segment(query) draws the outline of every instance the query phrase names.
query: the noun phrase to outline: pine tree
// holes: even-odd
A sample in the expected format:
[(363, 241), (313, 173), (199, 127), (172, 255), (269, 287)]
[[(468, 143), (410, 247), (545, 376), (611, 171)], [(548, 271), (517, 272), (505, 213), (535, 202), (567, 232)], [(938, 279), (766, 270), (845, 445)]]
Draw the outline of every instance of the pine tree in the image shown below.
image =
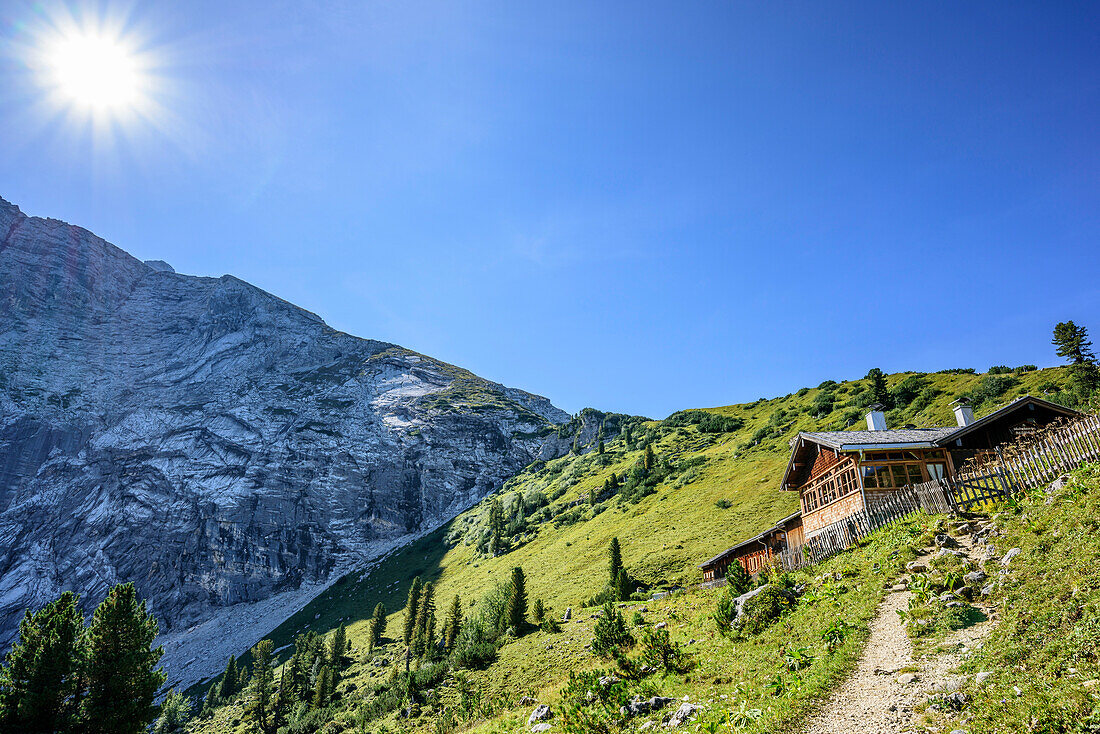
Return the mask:
[(238, 693), (243, 686), (244, 681), (240, 679), (240, 675), (235, 657), (230, 655), (226, 668), (218, 685), (217, 694), (217, 698), (228, 700)]
[(613, 537), (610, 543), (609, 550), (609, 565), (608, 584), (613, 587), (617, 582), (619, 573), (623, 568), (620, 545), (619, 541), (617, 537)]
[(495, 496), (490, 504), (489, 515), (488, 519), (490, 536), (489, 547), (490, 555), (495, 556), (500, 554), (504, 549), (504, 527), (503, 508), (499, 498)]
[(380, 602), (374, 608), (370, 624), (370, 645), (371, 649), (381, 644), (386, 626), (386, 615), (387, 611), (384, 603)]
[(87, 633), (86, 693), (82, 703), (81, 717), (85, 723), (88, 734), (142, 734), (156, 716), (155, 695), (166, 677), (164, 671), (156, 668), (164, 648), (151, 648), (158, 631), (158, 625), (154, 617), (146, 611), (145, 602), (139, 598), (133, 583), (115, 585), (95, 611)]
[(215, 682), (209, 688), (199, 715), (205, 718), (211, 716), (215, 708), (219, 705), (219, 701), (217, 697), (217, 693), (219, 688), (219, 683)]
[(1072, 364), (1076, 365), (1087, 364), (1095, 364), (1096, 357), (1092, 350), (1092, 344), (1088, 337), (1087, 328), (1077, 325), (1072, 321), (1058, 323), (1054, 328), (1052, 342), (1057, 348), (1057, 355), (1066, 359)]
[(444, 648), (448, 651), (453, 649), (462, 625), (463, 620), (463, 616), (460, 597), (456, 594), (448, 611), (443, 630)]
[(603, 455), (605, 453), (605, 449), (604, 442), (602, 438), (598, 441), (597, 452), (599, 455)]
[(412, 648), (414, 656), (421, 657), (427, 653), (433, 642), (434, 634), (434, 613), (435, 609), (433, 584), (429, 582), (423, 586), (418, 606)]
[(541, 597), (536, 599), (532, 607), (532, 619), (535, 625), (541, 626), (542, 625), (546, 615), (545, 607)]
[(511, 592), (506, 609), (507, 624), (514, 629), (517, 635), (522, 634), (526, 625), (527, 600), (525, 577), (522, 567), (515, 567), (512, 572), (511, 585)]
[(342, 622), (335, 631), (330, 644), (328, 656), (334, 668), (339, 669), (346, 650), (348, 641), (345, 626)]
[(633, 450), (633, 439), (631, 426), (628, 423), (622, 426), (622, 435), (624, 444), (628, 450)]
[(181, 734), (187, 721), (191, 718), (192, 703), (188, 696), (171, 689), (161, 707), (160, 713), (153, 728), (153, 734)]
[(253, 724), (262, 734), (272, 734), (276, 731), (274, 727), (274, 693), (273, 643), (266, 639), (260, 641), (251, 651), (253, 662), (253, 671), (250, 694), (246, 709), (246, 720)]
[(416, 628), (416, 622), (422, 586), (421, 578), (418, 575), (413, 581), (409, 591), (406, 603), (403, 636), (404, 642), (406, 646), (411, 646)]
[(751, 579), (744, 566), (739, 562), (734, 562), (728, 568), (726, 574), (728, 588), (736, 595), (743, 594), (750, 590), (752, 584)]
[(652, 473), (656, 469), (657, 461), (652, 445), (647, 444), (644, 455), (643, 467), (647, 475)]
[(616, 577), (614, 588), (616, 598), (621, 601), (628, 601), (633, 593), (633, 584), (626, 570), (621, 568)]
[(32, 734), (70, 731), (74, 726), (77, 712), (75, 707), (80, 694), (80, 669), (84, 620), (78, 606), (78, 598), (71, 592), (66, 592), (34, 614), (28, 610), (20, 624), (18, 641), (6, 656), (0, 678), (0, 731)]
[(290, 691), (287, 678), (286, 667), (279, 676), (279, 682), (272, 708), (272, 727), (277, 732), (287, 725), (288, 714), (295, 701)]
[(331, 700), (333, 688), (333, 673), (331, 668), (327, 665), (320, 668), (315, 684), (311, 703), (313, 708), (323, 708), (328, 705)]
[(872, 368), (867, 374), (866, 379), (870, 381), (871, 402), (880, 404), (889, 408), (890, 398), (885, 375), (881, 369), (877, 368)]

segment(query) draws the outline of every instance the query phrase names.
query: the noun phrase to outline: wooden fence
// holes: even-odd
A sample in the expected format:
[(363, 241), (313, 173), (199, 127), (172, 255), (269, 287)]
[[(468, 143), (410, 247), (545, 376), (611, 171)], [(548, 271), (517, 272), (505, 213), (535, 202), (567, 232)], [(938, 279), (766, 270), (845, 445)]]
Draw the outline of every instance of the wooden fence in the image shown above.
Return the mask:
[(1100, 461), (1100, 417), (1089, 415), (1066, 424), (1056, 425), (1001, 446), (972, 466), (966, 466), (953, 477), (904, 487), (888, 495), (868, 498), (869, 507), (823, 529), (801, 546), (778, 553), (773, 562), (787, 570), (794, 570), (815, 564), (845, 549), (875, 530), (892, 524), (916, 512), (932, 514), (968, 512), (1017, 493), (1044, 487), (1059, 477), (1087, 462)]

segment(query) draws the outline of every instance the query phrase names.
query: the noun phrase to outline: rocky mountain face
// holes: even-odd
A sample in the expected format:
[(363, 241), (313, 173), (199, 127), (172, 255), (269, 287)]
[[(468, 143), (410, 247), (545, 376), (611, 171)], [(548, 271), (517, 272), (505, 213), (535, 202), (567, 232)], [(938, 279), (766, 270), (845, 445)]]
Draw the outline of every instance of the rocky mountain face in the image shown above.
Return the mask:
[(165, 628), (178, 630), (207, 618), (220, 609), (322, 581), (452, 517), (536, 458), (549, 458), (569, 451), (573, 440), (555, 427), (571, 418), (541, 397), (492, 383), (466, 371), (391, 344), (353, 337), (330, 328), (318, 317), (234, 277), (204, 278), (177, 274), (164, 262), (143, 263), (83, 229), (54, 220), (32, 218), (0, 199), (0, 646), (11, 642), (22, 612), (72, 588), (92, 607), (116, 581), (134, 581)]

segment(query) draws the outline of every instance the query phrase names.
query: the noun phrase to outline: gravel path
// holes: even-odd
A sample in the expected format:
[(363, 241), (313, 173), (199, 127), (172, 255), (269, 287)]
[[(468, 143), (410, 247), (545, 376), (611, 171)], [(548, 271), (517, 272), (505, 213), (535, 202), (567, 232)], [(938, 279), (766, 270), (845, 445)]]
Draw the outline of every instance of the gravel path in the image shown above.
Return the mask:
[[(875, 618), (871, 623), (868, 641), (855, 671), (835, 692), (803, 729), (807, 734), (906, 734), (916, 731), (913, 707), (937, 693), (947, 694), (958, 689), (965, 677), (952, 672), (989, 632), (996, 622), (991, 610), (983, 608), (989, 619), (952, 634), (939, 646), (940, 654), (915, 660), (911, 643), (897, 611), (908, 607), (910, 595), (909, 591), (895, 590), (886, 595)], [(964, 551), (970, 549), (969, 537), (958, 538)], [(913, 673), (900, 673), (903, 669)]]

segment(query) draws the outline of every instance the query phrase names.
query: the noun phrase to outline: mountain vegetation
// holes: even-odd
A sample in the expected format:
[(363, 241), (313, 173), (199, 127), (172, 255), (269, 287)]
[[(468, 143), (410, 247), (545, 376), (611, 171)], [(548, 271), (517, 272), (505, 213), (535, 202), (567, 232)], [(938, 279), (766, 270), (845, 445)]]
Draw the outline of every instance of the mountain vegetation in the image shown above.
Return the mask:
[[(436, 531), (392, 554), (370, 569), (347, 576), (269, 635), (275, 647), (283, 647), (305, 629), (324, 630), (346, 623), (353, 657), (326, 713), (334, 730), (435, 730), (524, 728), (522, 697), (558, 702), (567, 731), (605, 731), (613, 709), (637, 695), (692, 695), (741, 706), (735, 717), (750, 731), (797, 719), (850, 669), (885, 582), (912, 556), (905, 548), (930, 530), (923, 520), (878, 535), (867, 544), (806, 575), (777, 580), (779, 587), (807, 584), (811, 603), (789, 604), (789, 597), (778, 591), (761, 595), (739, 628), (724, 628), (720, 621), (731, 600), (721, 592), (682, 590), (699, 581), (698, 563), (793, 511), (797, 498), (775, 490), (787, 458), (787, 441), (800, 430), (836, 430), (859, 426), (868, 405), (883, 404), (890, 425), (954, 425), (949, 402), (967, 396), (980, 416), (1025, 393), (1077, 406), (1091, 399), (1071, 368), (1020, 367), (886, 375), (873, 370), (861, 380), (826, 383), (778, 398), (716, 409), (681, 411), (662, 421), (618, 416), (614, 431), (602, 431), (563, 458), (534, 462), (490, 497)], [(422, 587), (430, 582), (439, 599), (452, 599), (448, 616), (433, 645), (406, 647), (403, 639), (371, 638), (373, 611), (379, 603), (391, 610), (390, 627), (418, 616)], [(191, 725), (196, 732), (244, 731), (244, 710), (230, 705)], [(622, 685), (593, 708), (591, 698), (592, 680), (618, 676)], [(821, 573), (835, 566), (837, 580), (822, 582)], [(734, 586), (748, 588), (750, 579), (734, 578)]]

